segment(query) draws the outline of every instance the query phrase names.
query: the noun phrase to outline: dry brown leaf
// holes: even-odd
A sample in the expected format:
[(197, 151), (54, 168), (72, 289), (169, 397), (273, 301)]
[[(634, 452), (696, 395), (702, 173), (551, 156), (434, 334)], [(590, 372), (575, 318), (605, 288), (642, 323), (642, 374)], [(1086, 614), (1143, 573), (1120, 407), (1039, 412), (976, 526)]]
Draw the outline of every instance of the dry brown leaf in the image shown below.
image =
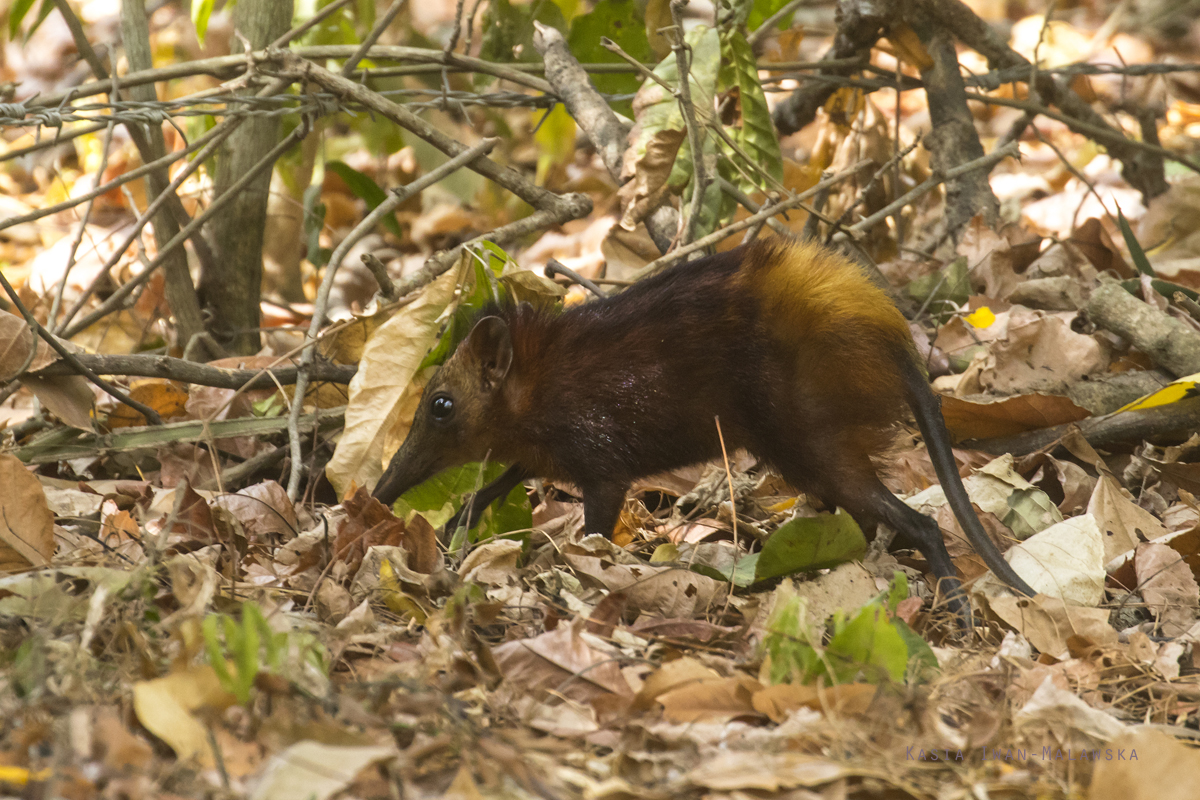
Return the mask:
[(213, 667), (205, 665), (174, 672), (162, 678), (136, 682), (133, 687), (133, 706), (138, 719), (145, 728), (172, 748), (181, 762), (195, 758), (208, 769), (215, 765), (215, 760), (210, 746), (207, 727), (192, 713), (204, 709), (220, 712), (234, 704), (235, 698), (223, 689)]
[(586, 702), (609, 695), (631, 698), (633, 694), (611, 652), (597, 648), (592, 642), (596, 641), (581, 632), (582, 619), (569, 624), (560, 624), (553, 630), (532, 638), (510, 641), (493, 648), (492, 654), (505, 679), (526, 692), (557, 692), (575, 701)]
[(993, 399), (976, 398), (970, 399), (942, 395), (942, 411), (947, 427), (955, 440), (985, 439), (1012, 435), (1023, 432), (1078, 421), (1091, 416), (1090, 412), (1076, 404), (1066, 396), (1036, 393)]
[(634, 709), (644, 710), (650, 707), (652, 702), (664, 693), (706, 680), (715, 680), (720, 678), (719, 673), (692, 657), (687, 656), (666, 662), (648, 676), (634, 699)]
[(762, 713), (754, 705), (753, 698), (763, 687), (758, 681), (746, 675), (739, 674), (732, 677), (699, 680), (657, 695), (657, 700), (663, 707), (665, 717), (673, 723), (723, 722), (742, 717), (756, 717)]
[(265, 540), (270, 537), (278, 537), (282, 540), (290, 540), (299, 534), (299, 524), (294, 506), (288, 498), (282, 486), (273, 480), (267, 480), (232, 493), (221, 494), (212, 501), (213, 506), (225, 509), (239, 521), (248, 537)]
[(1067, 657), (1069, 640), (1072, 636), (1084, 636), (1098, 644), (1109, 644), (1117, 642), (1117, 634), (1108, 623), (1109, 612), (1105, 610), (1068, 605), (1061, 600), (1043, 595), (1027, 598), (1004, 594), (989, 597), (986, 602), (993, 612), (1040, 651), (1057, 658)]
[(1167, 544), (1150, 543), (1138, 544), (1134, 561), (1139, 588), (1148, 608), (1156, 615), (1162, 627), (1163, 635), (1174, 638), (1185, 633), (1195, 624), (1200, 603), (1200, 587), (1181, 554)]
[(614, 563), (610, 560), (565, 548), (564, 558), (580, 576), (590, 578), (611, 592), (624, 592), (628, 597), (631, 606), (645, 613), (661, 617), (689, 617), (701, 615), (708, 609), (720, 604), (728, 591), (727, 584), (678, 566), (660, 567), (642, 563), (632, 564)]
[(743, 791), (774, 792), (801, 787), (817, 787), (854, 774), (850, 767), (815, 756), (794, 752), (770, 753), (723, 750), (688, 773), (688, 780), (696, 785), (720, 792), (739, 793)]
[[(166, 379), (150, 378), (135, 381), (131, 384), (128, 394), (130, 398), (147, 406), (157, 412), (164, 421), (171, 418), (185, 415), (188, 392)], [(108, 415), (107, 424), (112, 428), (143, 426), (148, 424), (146, 418), (139, 412), (124, 404), (120, 404)]]
[(1112, 755), (1097, 762), (1087, 800), (1192, 800), (1196, 797), (1197, 777), (1200, 773), (1200, 752), (1176, 739), (1161, 732), (1150, 730), (1140, 730), (1119, 736), (1108, 743), (1104, 753)]
[(1092, 515), (1104, 536), (1104, 564), (1108, 564), (1118, 557), (1133, 550), (1139, 543), (1154, 540), (1168, 533), (1167, 529), (1152, 515), (1131, 500), (1128, 492), (1124, 490), (1114, 476), (1108, 473), (1102, 473), (1088, 504), (1087, 512)]
[(451, 269), (428, 286), (416, 301), (404, 307), (374, 333), (365, 346), (360, 368), (350, 383), (345, 430), (326, 469), (326, 474), (339, 496), (344, 495), (351, 482), (372, 488), (395, 448), (389, 449), (387, 443), (394, 440), (396, 448), (406, 435), (423, 388), (413, 383), (417, 368), (437, 338), (437, 322), (453, 298), (459, 270)]
[(55, 552), (54, 529), (54, 516), (48, 506), (41, 484), (15, 456), (0, 453), (0, 486), (5, 487), (0, 493), (0, 551), (0, 571), (7, 573), (21, 572), (33, 567), (42, 567), (49, 563)]
[(880, 687), (870, 684), (853, 683), (825, 687), (807, 686), (796, 684), (782, 684), (766, 687), (754, 694), (752, 701), (755, 709), (769, 717), (773, 722), (782, 723), (797, 709), (804, 707), (823, 713), (831, 712), (839, 716), (856, 716), (865, 713)]

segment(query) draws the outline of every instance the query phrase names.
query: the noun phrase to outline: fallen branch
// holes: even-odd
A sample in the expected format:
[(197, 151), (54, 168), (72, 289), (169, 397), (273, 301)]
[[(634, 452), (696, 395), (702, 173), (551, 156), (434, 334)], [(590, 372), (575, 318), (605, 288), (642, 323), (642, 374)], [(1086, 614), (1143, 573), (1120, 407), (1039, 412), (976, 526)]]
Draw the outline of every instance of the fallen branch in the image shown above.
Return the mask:
[[(183, 383), (229, 389), (273, 389), (277, 384), (290, 385), (295, 384), (299, 366), (295, 365), (276, 367), (268, 370), (224, 368), (161, 355), (103, 355), (82, 353), (74, 355), (78, 362), (98, 375), (129, 376), (167, 379)], [(316, 361), (308, 368), (311, 380), (345, 384), (357, 373), (357, 366)], [(34, 377), (50, 377), (77, 374), (76, 370), (64, 361), (57, 361), (40, 370), (28, 374)]]
[(956, 446), (997, 455), (1008, 454), (1025, 455), (1051, 446), (1076, 427), (1093, 448), (1106, 449), (1122, 444), (1134, 444), (1161, 437), (1186, 438), (1200, 428), (1200, 398), (1189, 398), (1179, 402), (1143, 410), (1120, 412), (1053, 427), (992, 439), (963, 441)]
[[(114, 453), (156, 448), (175, 443), (205, 441), (235, 437), (277, 434), (287, 429), (287, 417), (251, 417), (214, 421), (192, 421), (164, 424), (160, 426), (123, 428), (108, 434), (93, 434), (61, 427), (50, 430), (18, 449), (14, 455), (27, 464), (53, 463), (60, 461)], [(302, 416), (300, 427), (307, 432), (316, 427), (323, 429), (343, 424), (345, 407), (333, 408)]]
[(1193, 374), (1200, 370), (1200, 334), (1182, 322), (1165, 314), (1131, 294), (1115, 281), (1104, 281), (1091, 295), (1086, 308), (1087, 318), (1099, 327), (1117, 334), (1148, 356), (1159, 366), (1176, 377)]

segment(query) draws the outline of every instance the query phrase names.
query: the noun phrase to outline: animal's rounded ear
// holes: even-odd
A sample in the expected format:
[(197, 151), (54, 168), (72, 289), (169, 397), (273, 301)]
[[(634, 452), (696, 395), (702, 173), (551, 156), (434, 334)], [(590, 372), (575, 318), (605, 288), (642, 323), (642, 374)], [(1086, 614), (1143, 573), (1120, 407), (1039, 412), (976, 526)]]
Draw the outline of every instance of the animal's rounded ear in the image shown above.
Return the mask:
[(496, 316), (486, 316), (477, 321), (464, 343), (473, 359), (480, 367), (484, 381), (490, 388), (494, 388), (506, 377), (512, 362), (513, 352), (509, 327), (504, 320)]

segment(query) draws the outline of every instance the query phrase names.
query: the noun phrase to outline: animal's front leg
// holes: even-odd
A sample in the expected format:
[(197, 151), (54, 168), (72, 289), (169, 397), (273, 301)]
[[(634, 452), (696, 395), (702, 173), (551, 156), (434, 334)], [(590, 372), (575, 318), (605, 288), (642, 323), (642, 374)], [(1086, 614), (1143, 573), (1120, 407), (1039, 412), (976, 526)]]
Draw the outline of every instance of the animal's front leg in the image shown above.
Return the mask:
[(589, 534), (598, 533), (610, 539), (622, 509), (628, 485), (619, 483), (602, 483), (579, 487), (583, 490), (585, 526), (585, 532)]

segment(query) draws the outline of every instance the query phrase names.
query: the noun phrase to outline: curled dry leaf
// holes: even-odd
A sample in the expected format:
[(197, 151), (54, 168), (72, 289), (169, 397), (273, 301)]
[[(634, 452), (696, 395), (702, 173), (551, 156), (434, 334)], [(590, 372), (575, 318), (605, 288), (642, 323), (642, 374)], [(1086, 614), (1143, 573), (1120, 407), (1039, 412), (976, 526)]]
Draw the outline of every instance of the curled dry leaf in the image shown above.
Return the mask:
[(368, 549), (375, 546), (399, 546), (405, 539), (405, 523), (393, 515), (390, 510), (370, 495), (364, 487), (359, 487), (353, 495), (345, 500), (343, 504), (347, 514), (338, 529), (334, 545), (334, 558), (345, 562), (351, 572), (357, 571)]
[(1174, 549), (1167, 544), (1146, 543), (1138, 546), (1134, 560), (1138, 583), (1148, 608), (1156, 615), (1165, 636), (1176, 637), (1188, 631), (1196, 622), (1197, 612), (1200, 607), (1200, 587), (1183, 557)]
[(1094, 518), (1103, 535), (1104, 553), (1104, 563), (1109, 566), (1113, 560), (1130, 552), (1142, 542), (1155, 540), (1169, 532), (1155, 517), (1132, 501), (1128, 493), (1111, 473), (1103, 472), (1100, 477), (1090, 499), (1087, 510)]
[(422, 388), (414, 383), (418, 367), (438, 337), (437, 323), (454, 297), (458, 272), (452, 269), (430, 284), (416, 301), (400, 309), (394, 316), (375, 331), (364, 347), (360, 368), (350, 383), (345, 430), (326, 469), (326, 475), (339, 495), (343, 495), (353, 480), (357, 485), (372, 487), (382, 473), (384, 464), (391, 454), (385, 447), (387, 439), (402, 441), (411, 422)]
[[(164, 421), (185, 415), (188, 396), (188, 392), (179, 386), (166, 379), (151, 378), (133, 381), (127, 394), (130, 398), (147, 406), (158, 413)], [(144, 426), (148, 424), (144, 415), (124, 404), (118, 404), (108, 416), (108, 425), (113, 428)]]
[(758, 681), (744, 674), (738, 674), (731, 677), (700, 680), (663, 693), (656, 698), (663, 707), (665, 717), (670, 721), (678, 723), (724, 722), (737, 718), (760, 717), (762, 713), (753, 702), (755, 695), (764, 688)]
[(527, 691), (538, 692), (557, 692), (572, 700), (584, 702), (612, 695), (631, 699), (633, 694), (611, 651), (599, 647), (600, 640), (582, 633), (580, 621), (570, 624), (560, 624), (555, 629), (532, 638), (506, 642), (494, 648), (492, 652), (495, 662), (507, 680)]
[(0, 458), (0, 486), (5, 487), (0, 493), (0, 564), (0, 571), (8, 573), (24, 571), (31, 567), (41, 567), (49, 563), (55, 552), (54, 531), (54, 516), (48, 506), (41, 484), (16, 457), (4, 453)]

